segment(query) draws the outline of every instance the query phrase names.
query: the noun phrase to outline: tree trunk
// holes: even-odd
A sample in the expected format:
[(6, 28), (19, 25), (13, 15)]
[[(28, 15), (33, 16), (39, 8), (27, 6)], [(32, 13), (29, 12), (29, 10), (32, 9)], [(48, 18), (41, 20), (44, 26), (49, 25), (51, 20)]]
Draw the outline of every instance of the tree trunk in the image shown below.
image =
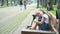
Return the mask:
[(15, 0), (14, 1), (14, 6), (15, 4)]
[(42, 5), (42, 0), (40, 0), (40, 5)]
[[(57, 9), (60, 9), (60, 0), (58, 0), (58, 5)], [(60, 24), (60, 18), (59, 20), (59, 26)], [(59, 29), (60, 30), (60, 26)], [(60, 31), (58, 32), (60, 33)], [(59, 12), (60, 12), (60, 11), (59, 10)], [(59, 13), (59, 15), (60, 15), (60, 14)]]
[(52, 3), (53, 1), (52, 0), (48, 0), (48, 4), (47, 9), (49, 11), (53, 9)]
[(7, 7), (8, 5), (8, 0), (6, 0), (7, 2)]
[(37, 0), (37, 8), (39, 8), (39, 0)]
[(12, 7), (13, 4), (13, 0), (10, 1)]
[(23, 4), (22, 0), (20, 0), (20, 3), (18, 4), (22, 5), (23, 5)]
[(54, 5), (58, 4), (57, 3), (57, 0), (54, 0)]
[(20, 0), (18, 0), (18, 4), (20, 5)]
[[(59, 21), (59, 27), (60, 25), (60, 0), (58, 0), (57, 12), (58, 17)], [(59, 29), (60, 31), (60, 26), (58, 30), (60, 34), (60, 32)]]
[(43, 4), (44, 2), (43, 6), (46, 7), (47, 7), (47, 0), (44, 0)]
[(4, 0), (1, 0), (1, 6), (5, 5), (4, 4)]
[(16, 7), (16, 0), (14, 0), (14, 4)]
[(58, 0), (58, 4), (57, 9), (60, 9), (60, 0)]
[[(59, 20), (59, 27), (60, 25), (60, 18)], [(60, 26), (59, 29), (60, 30)], [(60, 33), (60, 31), (58, 32)]]
[(43, 6), (43, 0), (40, 0), (40, 5)]

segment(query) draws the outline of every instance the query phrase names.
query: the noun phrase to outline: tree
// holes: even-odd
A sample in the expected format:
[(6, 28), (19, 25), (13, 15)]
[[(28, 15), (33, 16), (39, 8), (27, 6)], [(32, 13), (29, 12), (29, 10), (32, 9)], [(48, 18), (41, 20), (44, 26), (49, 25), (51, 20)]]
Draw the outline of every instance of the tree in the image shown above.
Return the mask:
[(17, 0), (14, 0), (14, 5), (17, 6)]
[(60, 9), (60, 0), (58, 0), (58, 4), (57, 9)]
[(17, 0), (14, 0), (14, 4), (15, 6), (15, 1)]
[[(60, 0), (58, 0), (58, 4), (56, 13), (57, 15), (56, 16), (58, 17), (59, 21), (59, 25), (60, 27)], [(60, 31), (60, 28), (58, 29), (59, 33), (60, 33), (59, 29)]]
[(44, 8), (44, 0), (40, 0), (42, 1), (42, 5)]
[(43, 0), (40, 0), (40, 5), (43, 6)]
[(40, 0), (40, 3), (43, 7), (47, 7), (47, 0)]
[(18, 5), (20, 5), (20, 0), (18, 0)]
[(57, 3), (57, 0), (54, 0), (54, 5), (58, 4)]
[(20, 3), (18, 4), (22, 5), (23, 5), (23, 4), (22, 0), (20, 0)]
[(40, 5), (44, 6), (42, 7), (47, 7), (47, 0), (40, 0)]
[(47, 0), (44, 0), (44, 2), (43, 6), (46, 7), (47, 7)]
[(39, 8), (39, 0), (37, 0), (37, 8)]
[(47, 9), (49, 11), (53, 9), (52, 3), (53, 1), (52, 0), (48, 0)]
[(13, 4), (13, 0), (10, 1), (12, 7)]
[(42, 0), (40, 0), (40, 5), (42, 5)]
[(7, 7), (8, 5), (8, 0), (6, 0), (7, 2)]
[(1, 0), (1, 6), (5, 5), (4, 4), (4, 0)]

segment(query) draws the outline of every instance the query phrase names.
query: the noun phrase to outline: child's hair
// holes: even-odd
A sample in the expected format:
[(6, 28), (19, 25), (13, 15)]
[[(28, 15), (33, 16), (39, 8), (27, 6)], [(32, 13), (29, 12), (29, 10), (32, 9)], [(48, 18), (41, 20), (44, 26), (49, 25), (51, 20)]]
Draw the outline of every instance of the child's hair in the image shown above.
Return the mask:
[(42, 10), (38, 10), (41, 11), (45, 14), (45, 13), (47, 13)]

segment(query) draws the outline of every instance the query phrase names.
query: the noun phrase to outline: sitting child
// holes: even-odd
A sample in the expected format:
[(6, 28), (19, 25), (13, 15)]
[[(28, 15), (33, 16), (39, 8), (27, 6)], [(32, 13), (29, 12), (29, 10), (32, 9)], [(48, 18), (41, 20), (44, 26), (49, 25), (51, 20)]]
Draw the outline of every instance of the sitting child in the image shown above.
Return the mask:
[(37, 25), (38, 26), (40, 30), (48, 30), (48, 28), (49, 18), (47, 14), (42, 11), (39, 12), (39, 11), (36, 13), (38, 18), (35, 18), (34, 23), (31, 28), (32, 29), (36, 29)]
[[(45, 21), (42, 25), (38, 24), (39, 29), (44, 30), (48, 30), (48, 24), (45, 23)], [(41, 21), (42, 19), (42, 17), (40, 15), (38, 18), (38, 21)]]

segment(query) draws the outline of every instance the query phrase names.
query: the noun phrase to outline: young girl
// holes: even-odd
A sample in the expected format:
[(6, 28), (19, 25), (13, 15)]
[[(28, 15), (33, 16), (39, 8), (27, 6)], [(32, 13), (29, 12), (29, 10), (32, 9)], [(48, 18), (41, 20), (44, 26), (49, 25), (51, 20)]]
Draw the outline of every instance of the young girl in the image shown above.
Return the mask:
[(34, 23), (31, 28), (32, 29), (36, 29), (37, 25), (38, 26), (40, 30), (48, 30), (48, 27), (49, 19), (48, 15), (43, 11), (41, 10), (37, 12), (37, 16), (38, 15), (36, 19), (35, 18)]

